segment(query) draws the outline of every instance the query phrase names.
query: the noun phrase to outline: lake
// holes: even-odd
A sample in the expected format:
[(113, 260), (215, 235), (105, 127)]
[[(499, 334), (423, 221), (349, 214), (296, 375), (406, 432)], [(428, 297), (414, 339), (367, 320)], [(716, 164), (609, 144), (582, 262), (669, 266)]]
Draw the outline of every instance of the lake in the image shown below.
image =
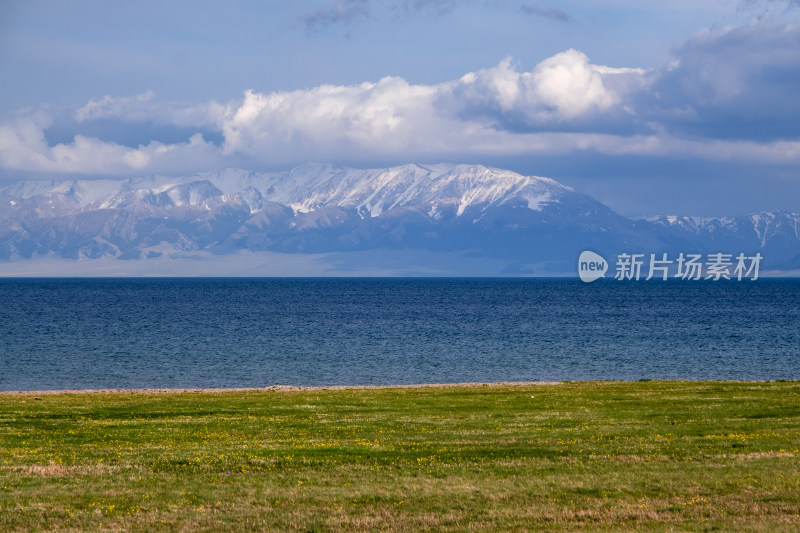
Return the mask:
[(559, 380), (714, 379), (759, 380), (800, 379), (800, 279), (767, 279), (736, 281), (618, 281), (609, 279), (587, 284), (575, 279), (218, 279), (123, 279), (0, 279), (0, 390), (256, 387), (284, 384), (303, 386)]

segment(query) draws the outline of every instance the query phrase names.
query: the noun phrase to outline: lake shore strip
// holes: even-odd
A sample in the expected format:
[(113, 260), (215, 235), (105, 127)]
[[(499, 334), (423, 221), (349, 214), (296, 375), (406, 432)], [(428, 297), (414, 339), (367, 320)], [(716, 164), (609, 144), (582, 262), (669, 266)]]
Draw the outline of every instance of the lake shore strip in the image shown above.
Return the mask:
[(363, 389), (367, 390), (382, 389), (444, 388), (469, 387), (539, 386), (551, 386), (566, 383), (561, 381), (521, 381), (519, 382), (470, 382), (448, 383), (410, 384), (376, 385), (346, 385), (312, 386), (276, 385), (264, 387), (242, 388), (123, 388), (101, 389), (69, 389), (47, 390), (0, 391), (0, 396), (15, 395), (35, 395), (82, 394), (166, 394), (199, 393), (252, 392), (277, 392), (337, 390), (352, 390)]

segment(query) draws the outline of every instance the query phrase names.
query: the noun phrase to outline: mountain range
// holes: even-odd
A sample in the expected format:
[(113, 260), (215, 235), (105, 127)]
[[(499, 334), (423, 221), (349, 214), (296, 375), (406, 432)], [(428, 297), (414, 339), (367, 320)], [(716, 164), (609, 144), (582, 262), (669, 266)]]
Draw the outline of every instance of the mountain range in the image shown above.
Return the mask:
[[(191, 271), (210, 274), (377, 273), (416, 275), (525, 275), (574, 273), (577, 255), (588, 248), (610, 258), (619, 253), (759, 253), (764, 257), (762, 268), (787, 271), (800, 268), (800, 213), (767, 212), (731, 217), (662, 216), (633, 218), (622, 216), (596, 200), (546, 177), (526, 176), (510, 171), (478, 165), (409, 165), (380, 169), (358, 169), (312, 163), (283, 172), (255, 172), (236, 169), (216, 170), (183, 177), (152, 176), (128, 179), (22, 181), (0, 188), (0, 273), (24, 273), (27, 264), (72, 265), (68, 272), (96, 272), (91, 265), (121, 265), (125, 259), (140, 266), (119, 272), (175, 274), (187, 262), (205, 261), (216, 267)], [(306, 259), (313, 259), (316, 269), (294, 268)], [(231, 270), (231, 266), (257, 263), (256, 269)]]

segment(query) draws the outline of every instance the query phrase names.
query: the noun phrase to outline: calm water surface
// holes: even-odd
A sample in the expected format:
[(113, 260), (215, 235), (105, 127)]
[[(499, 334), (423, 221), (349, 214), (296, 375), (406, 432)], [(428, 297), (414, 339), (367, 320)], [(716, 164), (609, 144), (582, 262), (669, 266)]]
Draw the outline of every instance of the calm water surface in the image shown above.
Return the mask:
[(706, 379), (800, 379), (800, 280), (627, 282), (604, 280), (587, 285), (577, 280), (495, 279), (0, 279), (0, 390), (61, 389), (65, 388), (256, 387), (278, 384), (309, 385), (402, 384), (435, 382), (671, 378)]

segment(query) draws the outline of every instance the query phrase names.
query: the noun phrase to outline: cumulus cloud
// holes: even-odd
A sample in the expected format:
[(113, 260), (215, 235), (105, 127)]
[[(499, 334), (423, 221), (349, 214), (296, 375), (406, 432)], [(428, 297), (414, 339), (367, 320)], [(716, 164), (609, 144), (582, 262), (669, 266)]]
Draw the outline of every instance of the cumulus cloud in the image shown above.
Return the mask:
[[(450, 84), (448, 98), (442, 98), (442, 105), (453, 109), (463, 120), (481, 120), (494, 124), (495, 128), (519, 131), (593, 131), (599, 127), (607, 133), (630, 121), (630, 111), (624, 104), (629, 94), (642, 88), (647, 82), (647, 71), (640, 69), (606, 67), (592, 64), (584, 53), (574, 50), (567, 50), (541, 62), (530, 72), (519, 72), (508, 57), (494, 67), (467, 74), (456, 82)], [(594, 123), (602, 120), (603, 127)]]
[(620, 95), (604, 85), (604, 78), (618, 76), (617, 70), (592, 65), (585, 54), (571, 49), (541, 62), (530, 72), (519, 72), (509, 57), (490, 69), (469, 73), (458, 80), (432, 85), (411, 84), (399, 77), (386, 77), (378, 81), (350, 86), (325, 85), (305, 90), (267, 93), (247, 90), (243, 98), (223, 106), (214, 102), (191, 106), (158, 102), (150, 92), (128, 97), (107, 97), (89, 102), (74, 112), (74, 121), (81, 123), (110, 118), (131, 122), (148, 120), (175, 125), (213, 126), (225, 139), (218, 148), (200, 137), (181, 143), (169, 144), (152, 141), (133, 148), (77, 134), (71, 142), (48, 146), (44, 133), (50, 123), (46, 120), (21, 120), (4, 126), (0, 133), (0, 162), (7, 168), (119, 173), (159, 169), (171, 158), (185, 156), (208, 162), (222, 162), (243, 156), (257, 163), (290, 164), (298, 160), (370, 157), (420, 158), (457, 158), (466, 153), (508, 153), (552, 146), (541, 139), (528, 138), (520, 144), (515, 133), (505, 130), (500, 119), (503, 115), (521, 116), (531, 124), (549, 125), (551, 130), (593, 114), (601, 114), (618, 105)]
[(417, 153), (437, 150), (469, 149), (477, 139), (484, 148), (488, 137), (503, 130), (502, 116), (514, 116), (532, 125), (546, 125), (556, 130), (592, 115), (601, 115), (620, 103), (620, 95), (605, 85), (604, 79), (630, 73), (628, 69), (615, 69), (591, 65), (586, 55), (573, 49), (540, 62), (531, 72), (519, 72), (508, 58), (491, 68), (467, 74), (458, 80), (434, 85), (415, 85), (397, 77), (386, 77), (377, 82), (351, 86), (323, 86), (307, 90), (265, 94), (247, 91), (242, 102), (230, 103), (221, 123), (225, 139), (224, 148), (227, 153), (242, 152), (255, 155), (284, 150), (288, 145), (293, 150), (331, 154), (341, 151), (368, 150), (372, 153)]
[(606, 80), (619, 74), (645, 71), (628, 69), (615, 69), (592, 65), (586, 55), (576, 50), (567, 50), (541, 62), (530, 72), (519, 72), (511, 65), (511, 58), (506, 58), (495, 67), (468, 74), (452, 85), (452, 90), (458, 101), (468, 106), (478, 103), (483, 103), (502, 112), (519, 112), (535, 122), (567, 121), (590, 113), (606, 111), (619, 102), (620, 96), (606, 85)]
[(540, 102), (567, 118), (572, 118), (593, 109), (606, 110), (618, 102), (617, 96), (604, 85), (601, 70), (592, 67), (586, 55), (575, 50), (568, 50), (541, 62), (530, 75), (525, 75), (524, 82), (530, 89), (526, 92), (533, 96), (534, 104)]
[(437, 129), (436, 111), (432, 106), (437, 87), (409, 84), (401, 78), (387, 77), (376, 83), (366, 83), (356, 86), (323, 86), (308, 90), (265, 94), (247, 91), (242, 102), (230, 104), (222, 122), (226, 153), (241, 152), (255, 155), (263, 152), (282, 151), (288, 146), (311, 155), (316, 151), (328, 154), (347, 147), (381, 151), (411, 148), (422, 139), (418, 135), (423, 128)]
[[(354, 161), (419, 161), (471, 159), (494, 156), (527, 156), (584, 153), (789, 163), (800, 162), (800, 28), (755, 23), (744, 27), (699, 33), (676, 50), (674, 62), (653, 70), (595, 65), (585, 53), (571, 49), (547, 58), (526, 71), (508, 57), (494, 66), (436, 84), (415, 84), (394, 76), (355, 85), (324, 85), (304, 90), (273, 92), (245, 91), (241, 98), (225, 103), (185, 104), (161, 101), (151, 92), (125, 97), (108, 96), (88, 103), (70, 113), (76, 132), (49, 143), (47, 134), (55, 116), (47, 108), (0, 123), (0, 169), (86, 173), (111, 175), (182, 172), (220, 166), (285, 167), (309, 160)], [(184, 136), (119, 144), (102, 135), (105, 130), (83, 127), (106, 119), (125, 124), (158, 124), (183, 128), (175, 131)], [(200, 132), (212, 132), (218, 139), (214, 143)]]

